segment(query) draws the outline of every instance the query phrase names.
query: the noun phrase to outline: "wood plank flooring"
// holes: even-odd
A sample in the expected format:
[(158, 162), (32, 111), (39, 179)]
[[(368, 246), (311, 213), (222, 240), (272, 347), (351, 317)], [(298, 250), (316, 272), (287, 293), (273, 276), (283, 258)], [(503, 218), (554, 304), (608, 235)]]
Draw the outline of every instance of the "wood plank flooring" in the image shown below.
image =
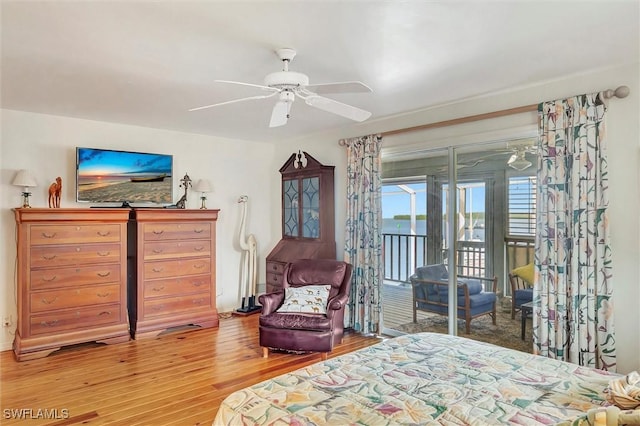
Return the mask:
[[(10, 350), (0, 353), (0, 403), (2, 410), (0, 423), (4, 425), (20, 424), (57, 425), (91, 424), (162, 425), (210, 425), (222, 400), (234, 391), (321, 360), (319, 354), (303, 354), (272, 353), (265, 360), (258, 344), (258, 315), (221, 318), (219, 328), (175, 330), (152, 339), (131, 341), (114, 345), (85, 344), (62, 349), (45, 358), (17, 363)], [(380, 339), (347, 332), (343, 342), (330, 354), (330, 358), (378, 343)]]

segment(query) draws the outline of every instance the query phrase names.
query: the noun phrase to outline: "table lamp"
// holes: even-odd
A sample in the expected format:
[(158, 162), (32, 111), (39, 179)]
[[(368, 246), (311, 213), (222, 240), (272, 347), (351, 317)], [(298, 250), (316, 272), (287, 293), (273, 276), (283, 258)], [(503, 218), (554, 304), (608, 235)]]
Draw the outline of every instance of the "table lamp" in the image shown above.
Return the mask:
[(23, 197), (23, 203), (22, 208), (30, 208), (29, 202), (29, 198), (31, 194), (29, 191), (29, 187), (36, 187), (37, 183), (35, 179), (28, 170), (22, 169), (17, 172), (12, 182), (12, 186), (13, 185), (25, 188), (22, 193)]
[(205, 193), (212, 192), (212, 188), (210, 183), (208, 180), (204, 179), (199, 179), (201, 180), (198, 180), (194, 188), (193, 188), (196, 192), (200, 192), (201, 193), (201, 197), (202, 203), (200, 209), (207, 209), (206, 204), (205, 205), (206, 198)]

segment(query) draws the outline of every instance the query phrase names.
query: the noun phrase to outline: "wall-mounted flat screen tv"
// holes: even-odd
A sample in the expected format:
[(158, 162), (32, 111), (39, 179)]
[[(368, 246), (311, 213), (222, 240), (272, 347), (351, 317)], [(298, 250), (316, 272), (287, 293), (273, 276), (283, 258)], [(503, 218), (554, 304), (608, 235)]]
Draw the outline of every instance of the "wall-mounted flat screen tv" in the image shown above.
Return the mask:
[(171, 204), (173, 197), (173, 184), (172, 180), (173, 166), (173, 159), (172, 155), (77, 147), (76, 152), (76, 172), (77, 202), (104, 203), (121, 203), (125, 205), (132, 203), (142, 203)]

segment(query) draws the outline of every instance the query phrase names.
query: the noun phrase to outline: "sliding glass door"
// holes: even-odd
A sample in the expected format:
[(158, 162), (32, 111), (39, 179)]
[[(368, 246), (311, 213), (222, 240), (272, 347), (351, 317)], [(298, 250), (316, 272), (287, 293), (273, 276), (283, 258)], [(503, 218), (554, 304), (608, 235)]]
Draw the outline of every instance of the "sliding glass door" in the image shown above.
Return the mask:
[[(451, 281), (454, 286), (457, 282), (456, 275), (479, 277), (498, 277), (499, 310), (508, 292), (506, 273), (511, 267), (506, 250), (514, 229), (530, 225), (531, 216), (520, 211), (532, 207), (523, 201), (516, 202), (516, 193), (522, 200), (523, 189), (516, 190), (513, 182), (525, 182), (536, 185), (531, 179), (534, 167), (518, 170), (510, 166), (510, 161), (519, 147), (532, 145), (532, 140), (522, 140), (426, 151), (383, 158), (383, 191), (382, 195), (385, 278), (383, 297), (383, 326), (388, 334), (423, 331), (466, 333), (455, 312), (435, 316), (418, 310), (414, 313), (414, 303), (410, 277), (419, 266), (443, 264), (456, 271)], [(471, 321), (479, 324), (487, 320), (479, 318)]]

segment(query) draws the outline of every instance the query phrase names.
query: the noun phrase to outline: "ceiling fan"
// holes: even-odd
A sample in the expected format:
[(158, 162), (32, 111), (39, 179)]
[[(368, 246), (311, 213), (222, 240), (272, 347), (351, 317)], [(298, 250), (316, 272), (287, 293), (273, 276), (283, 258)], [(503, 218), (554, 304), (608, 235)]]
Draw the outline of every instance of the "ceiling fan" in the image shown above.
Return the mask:
[(507, 165), (512, 168), (519, 171), (523, 171), (528, 168), (533, 164), (531, 161), (527, 160), (525, 154), (528, 153), (535, 153), (535, 148), (528, 146), (520, 146), (515, 148), (513, 153), (507, 161)]
[(283, 70), (271, 73), (265, 77), (263, 85), (225, 80), (216, 80), (214, 82), (254, 87), (271, 93), (242, 98), (189, 109), (190, 112), (240, 102), (276, 97), (277, 101), (273, 107), (269, 127), (276, 127), (285, 125), (290, 117), (290, 112), (292, 104), (297, 97), (303, 100), (308, 105), (359, 122), (366, 120), (370, 117), (371, 113), (362, 109), (319, 95), (327, 93), (356, 93), (373, 92), (368, 86), (358, 81), (341, 82), (310, 85), (308, 75), (288, 70), (290, 63), (296, 55), (296, 50), (288, 48), (281, 48), (275, 52), (283, 63)]
[(518, 171), (524, 171), (533, 165), (533, 163), (527, 159), (526, 154), (537, 154), (537, 149), (532, 141), (527, 139), (526, 143), (514, 144), (510, 146), (508, 143), (506, 149), (502, 149), (491, 152), (490, 150), (487, 154), (482, 154), (478, 157), (472, 157), (471, 160), (475, 160), (475, 162), (471, 161), (470, 165), (463, 165), (463, 167), (473, 167), (479, 163), (493, 157), (498, 157), (507, 158), (506, 165)]

